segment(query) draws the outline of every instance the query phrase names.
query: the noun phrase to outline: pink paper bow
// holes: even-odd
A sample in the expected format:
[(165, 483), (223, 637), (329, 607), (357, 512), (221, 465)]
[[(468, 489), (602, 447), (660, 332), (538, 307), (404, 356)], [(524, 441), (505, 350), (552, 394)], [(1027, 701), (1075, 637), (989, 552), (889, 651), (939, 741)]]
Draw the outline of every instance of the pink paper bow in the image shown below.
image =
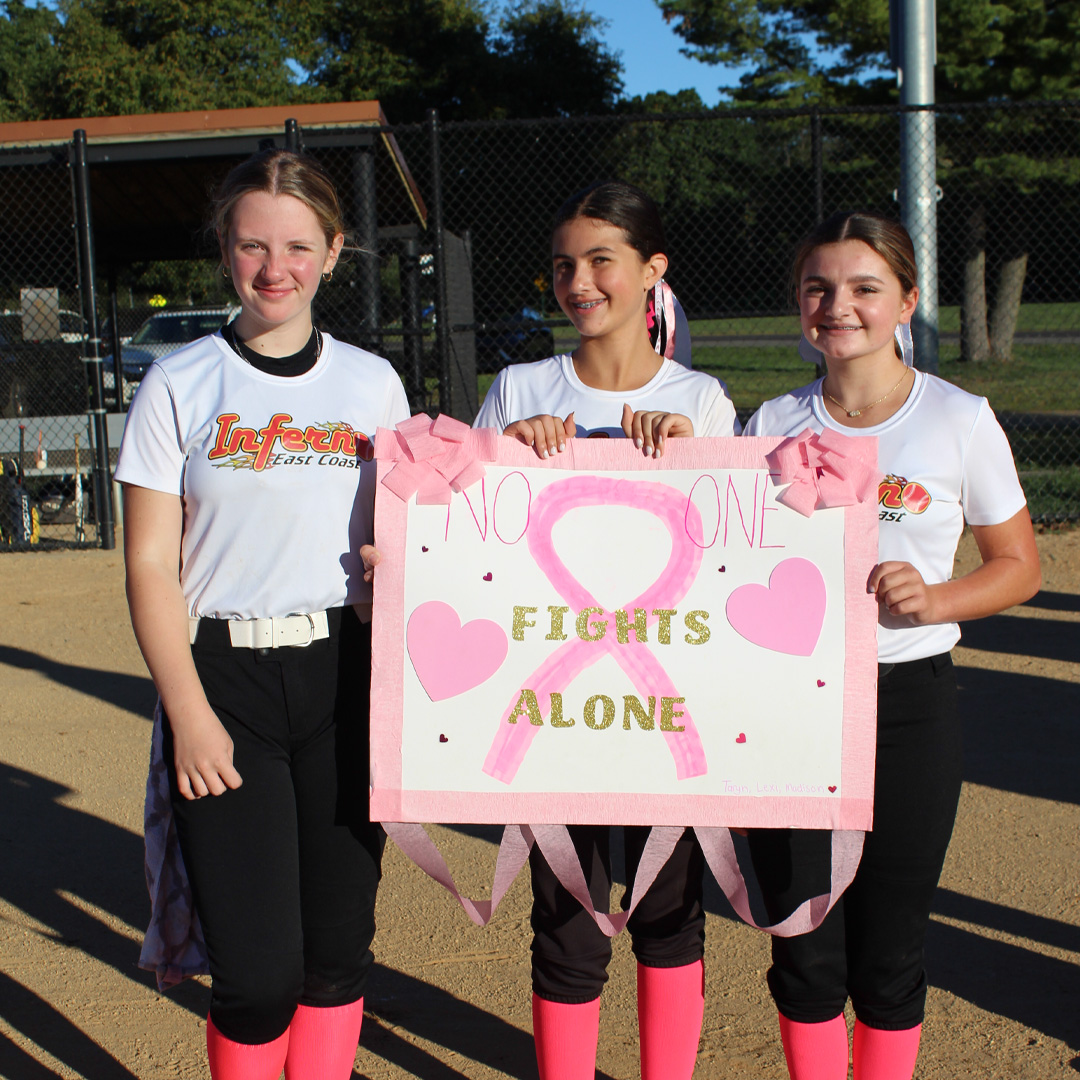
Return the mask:
[(460, 492), (483, 478), (486, 472), (482, 463), (495, 461), (498, 432), (494, 429), (474, 430), (462, 422), (442, 414), (433, 419), (422, 412), (396, 425), (396, 430), (378, 429), (375, 442), (375, 458), (397, 462), (381, 481), (385, 487), (406, 502), (415, 493), (418, 505), (449, 505), (453, 492)]
[(808, 429), (786, 440), (765, 457), (771, 468), (779, 474), (779, 483), (791, 485), (777, 497), (778, 501), (808, 518), (817, 509), (850, 505), (877, 499), (878, 487), (882, 475), (877, 462), (877, 439), (846, 436), (827, 428), (820, 436)]

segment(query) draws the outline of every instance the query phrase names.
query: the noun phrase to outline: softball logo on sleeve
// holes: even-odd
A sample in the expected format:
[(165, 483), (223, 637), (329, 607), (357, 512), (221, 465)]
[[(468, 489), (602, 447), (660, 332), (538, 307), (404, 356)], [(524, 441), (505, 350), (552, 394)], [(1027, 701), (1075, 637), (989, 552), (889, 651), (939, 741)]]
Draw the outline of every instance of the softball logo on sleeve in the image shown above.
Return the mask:
[(241, 425), (239, 413), (222, 413), (216, 419), (216, 434), (207, 459), (218, 468), (249, 469), (259, 472), (276, 466), (293, 465), (317, 465), (355, 468), (374, 457), (371, 438), (344, 422), (327, 422), (301, 427), (292, 425), (293, 417), (285, 413), (275, 413), (267, 425), (258, 429)]
[(932, 500), (925, 486), (916, 481), (910, 481), (903, 477), (889, 474), (879, 483), (879, 521), (900, 522), (907, 514), (920, 515), (928, 508)]

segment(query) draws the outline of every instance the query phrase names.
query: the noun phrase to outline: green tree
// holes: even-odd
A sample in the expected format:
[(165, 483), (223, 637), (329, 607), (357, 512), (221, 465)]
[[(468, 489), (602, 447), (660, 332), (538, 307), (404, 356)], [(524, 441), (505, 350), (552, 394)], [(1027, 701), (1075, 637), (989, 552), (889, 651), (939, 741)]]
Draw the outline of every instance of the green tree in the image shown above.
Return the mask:
[(59, 11), (62, 23), (57, 35), (55, 107), (66, 116), (90, 116), (284, 104), (311, 99), (310, 91), (286, 63), (295, 56), (292, 44), (309, 24), (308, 8), (298, 0), (61, 0)]
[(325, 0), (314, 20), (320, 28), (306, 55), (312, 82), (333, 100), (377, 97), (395, 122), (420, 121), (430, 108), (437, 108), (443, 120), (557, 116), (611, 111), (621, 91), (621, 65), (598, 36), (604, 22), (583, 9), (559, 0), (521, 0), (493, 26), (479, 0), (408, 0), (397, 4), (364, 0)]
[(622, 92), (622, 63), (607, 48), (600, 35), (606, 22), (585, 9), (555, 0), (521, 0), (503, 16), (493, 44), (493, 86), (491, 97), (494, 115), (521, 117), (596, 115), (611, 112)]
[[(686, 42), (688, 55), (719, 65), (752, 64), (729, 97), (734, 103), (768, 105), (881, 103), (897, 97), (895, 79), (888, 67), (889, 12), (886, 0), (657, 0), (666, 17)], [(987, 114), (982, 121), (968, 114), (965, 124), (939, 124), (938, 177), (967, 199), (961, 308), (961, 348), (964, 359), (1010, 358), (1029, 254), (1024, 210), (1034, 192), (1078, 182), (1078, 159), (1046, 153), (1046, 116), (1034, 113), (1022, 117)], [(1080, 98), (1080, 5), (1073, 0), (937, 0), (936, 97), (940, 104)], [(992, 306), (987, 303), (985, 270), (988, 234), (996, 234), (1001, 266)], [(990, 217), (994, 205), (1009, 208), (1006, 214)], [(980, 140), (970, 138), (971, 128), (979, 127)]]
[(54, 93), (55, 57), (56, 40), (61, 24), (56, 12), (47, 8), (28, 5), (21, 0), (6, 0), (0, 8), (0, 123), (33, 120), (52, 114), (47, 111)]

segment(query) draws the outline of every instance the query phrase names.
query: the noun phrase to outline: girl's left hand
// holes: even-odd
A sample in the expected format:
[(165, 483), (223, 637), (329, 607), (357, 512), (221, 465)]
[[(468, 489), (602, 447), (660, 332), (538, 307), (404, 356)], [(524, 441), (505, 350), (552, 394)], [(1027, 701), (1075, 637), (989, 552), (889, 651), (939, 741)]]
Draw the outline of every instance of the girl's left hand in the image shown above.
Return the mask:
[(867, 591), (876, 595), (878, 603), (884, 605), (892, 616), (905, 616), (915, 625), (924, 625), (943, 621), (935, 609), (933, 587), (927, 585), (919, 571), (911, 563), (896, 561), (887, 561), (876, 566), (868, 582)]
[(634, 412), (628, 403), (623, 405), (622, 426), (625, 435), (633, 440), (638, 449), (642, 449), (646, 457), (662, 457), (664, 440), (669, 437), (693, 437), (694, 433), (692, 421), (682, 414), (642, 410)]
[(381, 561), (381, 553), (372, 545), (362, 545), (359, 553), (363, 563), (364, 568), (363, 581), (371, 583), (373, 579), (374, 571), (375, 566)]

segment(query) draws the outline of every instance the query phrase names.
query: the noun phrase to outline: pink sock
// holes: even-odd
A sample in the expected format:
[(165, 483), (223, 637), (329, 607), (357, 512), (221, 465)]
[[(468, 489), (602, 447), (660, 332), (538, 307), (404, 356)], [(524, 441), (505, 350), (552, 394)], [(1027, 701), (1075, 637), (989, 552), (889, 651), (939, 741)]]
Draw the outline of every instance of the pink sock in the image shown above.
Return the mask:
[(580, 1004), (553, 1003), (534, 994), (532, 999), (534, 1036), (540, 1080), (594, 1080), (599, 1029), (600, 999)]
[(352, 1074), (363, 1017), (363, 997), (349, 1004), (335, 1007), (321, 1008), (298, 1005), (289, 1029), (290, 1039), (284, 1066), (286, 1080), (347, 1080)]
[(211, 1080), (278, 1080), (284, 1065), (290, 1039), (289, 1029), (276, 1039), (268, 1043), (256, 1044), (239, 1044), (224, 1037), (213, 1023), (212, 1019), (207, 1017), (207, 1045)]
[(642, 1080), (689, 1080), (693, 1073), (697, 1055), (704, 1009), (704, 976), (702, 960), (692, 964), (671, 968), (648, 967), (639, 963), (637, 967), (637, 983), (641, 1073)]
[(911, 1080), (913, 1073), (920, 1043), (921, 1025), (901, 1030), (884, 1030), (868, 1027), (857, 1020), (854, 1027), (853, 1052), (854, 1080)]
[(791, 1080), (847, 1080), (848, 1066), (848, 1036), (845, 1018), (842, 1014), (829, 1021), (818, 1023), (801, 1023), (790, 1020), (781, 1014), (779, 1020), (782, 1041)]

